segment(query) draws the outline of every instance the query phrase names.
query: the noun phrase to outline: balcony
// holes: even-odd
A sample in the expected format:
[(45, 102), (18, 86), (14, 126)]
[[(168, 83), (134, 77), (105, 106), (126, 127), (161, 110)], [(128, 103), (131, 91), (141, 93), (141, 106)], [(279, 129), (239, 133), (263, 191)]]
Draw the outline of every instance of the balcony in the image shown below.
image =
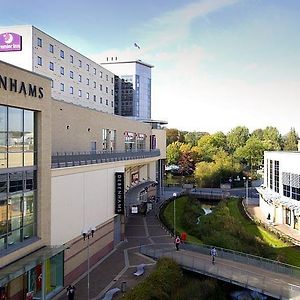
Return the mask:
[(125, 151), (101, 151), (79, 152), (74, 152), (56, 153), (52, 154), (52, 159), (51, 168), (61, 168), (78, 166), (94, 164), (113, 162), (128, 160), (132, 160), (156, 157), (160, 156), (160, 152), (159, 148), (154, 150), (147, 150)]

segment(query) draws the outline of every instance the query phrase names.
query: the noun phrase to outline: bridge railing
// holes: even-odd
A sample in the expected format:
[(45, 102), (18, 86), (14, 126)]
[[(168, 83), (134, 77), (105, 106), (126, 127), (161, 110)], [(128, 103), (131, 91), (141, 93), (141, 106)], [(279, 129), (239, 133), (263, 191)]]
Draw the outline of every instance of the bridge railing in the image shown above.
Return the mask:
[[(267, 295), (281, 299), (297, 299), (300, 295), (300, 286), (292, 284), (287, 281), (276, 279), (265, 272), (258, 273), (242, 268), (234, 266), (234, 264), (230, 265), (218, 264), (212, 265), (210, 259), (206, 260), (201, 259), (197, 253), (192, 251), (187, 252), (183, 251), (175, 251), (173, 247), (171, 248), (166, 245), (164, 246), (160, 245), (142, 245), (140, 251), (144, 254), (157, 259), (163, 257), (167, 257), (171, 258), (184, 268), (188, 270), (213, 277), (261, 292)], [(210, 247), (204, 247), (201, 249), (203, 250), (202, 254), (209, 254)], [(218, 256), (227, 256), (228, 253), (220, 251), (223, 249), (219, 248)]]
[[(217, 251), (217, 255), (222, 258), (238, 262), (249, 265), (251, 265), (268, 270), (274, 272), (285, 274), (290, 276), (295, 277), (300, 279), (300, 269), (299, 267), (286, 264), (280, 262), (265, 258), (257, 256), (236, 251), (228, 249), (216, 247)], [(210, 255), (210, 251), (213, 246), (202, 244), (204, 245), (185, 244), (184, 247), (188, 250), (201, 253), (203, 254)]]

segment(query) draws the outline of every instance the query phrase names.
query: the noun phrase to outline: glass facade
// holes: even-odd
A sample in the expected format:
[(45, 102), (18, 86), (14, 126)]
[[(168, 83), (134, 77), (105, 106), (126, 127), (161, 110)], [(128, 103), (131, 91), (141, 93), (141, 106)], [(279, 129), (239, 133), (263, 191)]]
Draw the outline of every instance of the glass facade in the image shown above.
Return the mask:
[(4, 106), (0, 106), (0, 250), (10, 249), (21, 243), (25, 240), (36, 235), (36, 191), (37, 185), (35, 159), (36, 154), (35, 145), (36, 145), (34, 132), (35, 114), (33, 111)]

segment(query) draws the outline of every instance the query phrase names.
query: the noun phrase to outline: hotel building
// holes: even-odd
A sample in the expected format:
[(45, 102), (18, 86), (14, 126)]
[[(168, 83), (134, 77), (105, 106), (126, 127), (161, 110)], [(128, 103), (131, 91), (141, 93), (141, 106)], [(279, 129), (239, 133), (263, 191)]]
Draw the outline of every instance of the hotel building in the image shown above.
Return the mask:
[[(0, 27), (0, 60), (7, 62), (25, 69), (51, 78), (51, 96), (57, 100), (67, 102), (112, 114), (114, 113), (114, 74), (86, 57), (33, 26), (29, 25)], [(14, 44), (18, 37), (21, 37), (22, 49), (6, 47)], [(7, 44), (11, 40), (13, 41)]]
[(132, 61), (118, 61), (117, 57), (113, 58), (113, 57), (101, 64), (106, 68), (115, 74), (115, 93), (114, 97), (115, 105), (115, 114), (124, 116), (139, 120), (151, 120), (151, 69), (154, 67), (140, 60)]
[(264, 183), (258, 190), (260, 198), (259, 199), (259, 205), (263, 212), (266, 218), (270, 219), (270, 222), (278, 224), (284, 224), (298, 231), (300, 230), (300, 152), (270, 152), (266, 151), (264, 155)]
[[(166, 149), (165, 132), (157, 122), (142, 123), (120, 116), (114, 115), (111, 108), (100, 103), (89, 106), (87, 101), (71, 97), (66, 93), (61, 93), (54, 88), (64, 82), (61, 74), (50, 78), (32, 71), (40, 52), (33, 54), (35, 47), (47, 48), (52, 41), (55, 47), (60, 44), (56, 44), (46, 35), (39, 36), (40, 31), (30, 27), (33, 33), (27, 42), (26, 32), (9, 30), (5, 32), (0, 31), (0, 55), (10, 61), (13, 52), (25, 52), (23, 57), (32, 57), (32, 70), (26, 59), (22, 59), (25, 69), (0, 61), (0, 230), (0, 296), (4, 295), (9, 299), (50, 299), (87, 270), (87, 246), (89, 250), (89, 259), (91, 266), (110, 252), (124, 237), (124, 230), (127, 216), (147, 206), (149, 208), (160, 192)], [(108, 88), (113, 90), (113, 74), (97, 66), (96, 73), (102, 71)], [(63, 50), (65, 55), (73, 55), (66, 46), (64, 49), (57, 48), (56, 54)], [(82, 235), (92, 232), (93, 238), (84, 240)], [(82, 59), (82, 63), (90, 62), (77, 54), (77, 59)], [(42, 47), (36, 44), (41, 37)], [(57, 57), (57, 62), (59, 69), (61, 60)]]

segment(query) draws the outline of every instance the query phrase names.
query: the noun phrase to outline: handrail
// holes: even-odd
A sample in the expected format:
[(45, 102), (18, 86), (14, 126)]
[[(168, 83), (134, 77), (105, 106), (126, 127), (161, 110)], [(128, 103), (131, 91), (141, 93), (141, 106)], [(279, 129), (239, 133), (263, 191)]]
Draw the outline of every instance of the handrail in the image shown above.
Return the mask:
[(67, 152), (59, 153), (59, 152), (52, 154), (52, 168), (72, 167), (75, 166), (94, 164), (112, 162), (125, 160), (129, 160), (147, 158), (160, 156), (160, 152), (159, 148), (154, 150), (145, 150), (123, 151), (101, 151), (71, 152)]
[[(187, 245), (182, 245), (183, 249), (189, 251), (175, 251), (174, 246), (165, 244), (157, 245), (143, 245), (139, 248), (141, 253), (156, 259), (163, 257), (170, 257), (182, 267), (188, 270), (216, 278), (258, 291), (270, 296), (282, 299), (297, 299), (300, 295), (300, 288), (299, 273), (292, 272), (287, 274), (278, 269), (278, 271), (266, 269), (264, 265), (251, 264), (261, 269), (257, 271), (246, 267), (248, 263), (245, 261), (236, 261), (239, 263), (245, 263), (245, 268), (238, 264), (218, 263), (212, 266), (210, 258), (205, 259), (197, 254), (197, 251), (191, 251)], [(262, 260), (268, 263), (272, 262), (277, 265), (286, 267), (291, 270), (297, 270), (300, 268), (261, 258)], [(223, 254), (229, 249), (217, 248), (218, 256), (228, 260), (231, 260)], [(250, 257), (256, 257), (243, 253), (229, 250), (232, 254), (240, 256), (241, 258)], [(202, 246), (195, 246), (205, 249), (206, 253), (212, 246), (204, 245)], [(274, 274), (284, 273), (284, 276), (271, 276)], [(285, 276), (290, 274), (290, 277)]]

